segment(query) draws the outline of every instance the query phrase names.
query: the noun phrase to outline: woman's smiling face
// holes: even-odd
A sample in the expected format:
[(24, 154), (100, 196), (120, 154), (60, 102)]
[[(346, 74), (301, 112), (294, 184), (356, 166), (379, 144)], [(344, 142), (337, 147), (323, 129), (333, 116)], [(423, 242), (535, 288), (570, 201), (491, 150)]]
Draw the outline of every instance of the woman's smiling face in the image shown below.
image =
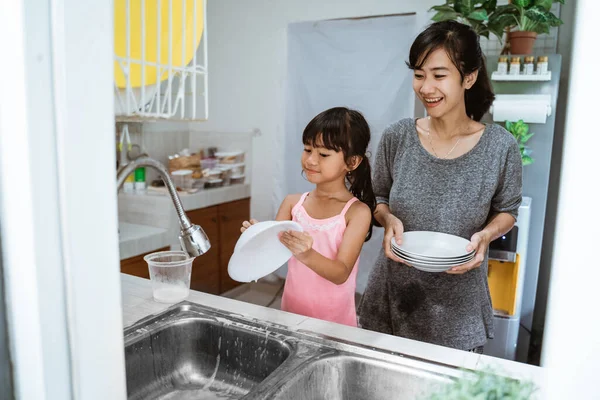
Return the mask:
[(441, 117), (457, 107), (465, 108), (464, 103), (465, 90), (469, 89), (475, 81), (477, 72), (469, 75), (463, 80), (459, 71), (448, 56), (446, 52), (443, 48), (439, 48), (431, 52), (421, 67), (414, 70), (413, 83), (413, 88), (416, 94), (427, 109), (428, 114), (434, 117)]

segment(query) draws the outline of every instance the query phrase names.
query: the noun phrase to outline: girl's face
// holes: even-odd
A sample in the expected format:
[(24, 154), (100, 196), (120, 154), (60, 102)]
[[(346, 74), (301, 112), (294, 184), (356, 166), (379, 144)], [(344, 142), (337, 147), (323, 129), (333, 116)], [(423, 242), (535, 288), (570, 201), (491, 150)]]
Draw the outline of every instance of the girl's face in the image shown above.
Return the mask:
[(318, 139), (314, 146), (305, 143), (301, 159), (302, 168), (309, 182), (316, 184), (317, 183), (328, 182), (343, 178), (349, 169), (345, 161), (343, 152), (328, 149), (322, 146), (322, 141)]
[(440, 48), (435, 50), (430, 54), (421, 68), (414, 70), (413, 83), (413, 88), (416, 94), (424, 105), (429, 115), (433, 117), (441, 117), (445, 115), (450, 111), (460, 107), (464, 108), (464, 98), (465, 90), (469, 89), (474, 83), (477, 76), (477, 72), (467, 75), (463, 81), (461, 78), (460, 73), (454, 65), (443, 48)]

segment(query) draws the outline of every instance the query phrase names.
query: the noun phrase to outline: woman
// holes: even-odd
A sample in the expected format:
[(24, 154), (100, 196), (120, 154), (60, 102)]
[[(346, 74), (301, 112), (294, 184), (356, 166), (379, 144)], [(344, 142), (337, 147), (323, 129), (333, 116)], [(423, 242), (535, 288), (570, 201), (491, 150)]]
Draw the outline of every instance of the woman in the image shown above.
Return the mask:
[[(493, 314), (487, 281), (487, 251), (489, 243), (509, 231), (515, 223), (522, 196), (522, 165), (518, 143), (505, 129), (495, 124), (485, 125), (479, 122), (490, 106), (494, 98), (477, 34), (467, 26), (453, 21), (433, 23), (416, 38), (410, 50), (409, 66), (414, 72), (413, 89), (428, 111), (428, 118), (400, 120), (386, 129), (381, 139), (375, 164), (373, 185), (378, 204), (373, 217), (385, 230), (383, 249), (371, 274), (359, 311), (359, 323), (363, 328), (455, 348), (481, 353), (488, 338), (493, 338)], [(401, 244), (403, 231), (438, 231), (471, 239), (467, 250), (477, 249), (473, 261), (440, 274), (424, 272), (404, 264), (389, 250), (392, 237)]]

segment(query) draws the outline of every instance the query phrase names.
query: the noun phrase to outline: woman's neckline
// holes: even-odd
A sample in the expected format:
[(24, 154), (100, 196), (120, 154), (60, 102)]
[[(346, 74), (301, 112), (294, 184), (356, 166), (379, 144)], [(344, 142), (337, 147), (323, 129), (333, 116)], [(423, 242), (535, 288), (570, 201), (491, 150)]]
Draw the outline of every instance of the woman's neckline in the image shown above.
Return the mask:
[(430, 153), (423, 145), (419, 137), (419, 133), (417, 129), (417, 121), (421, 118), (414, 118), (412, 122), (412, 126), (417, 144), (421, 151), (428, 157), (432, 160), (437, 162), (446, 163), (450, 163), (457, 162), (467, 157), (474, 152), (481, 144), (483, 140), (487, 135), (489, 130), (490, 125), (485, 123), (481, 123), (484, 125), (484, 130), (476, 144), (469, 150), (463, 154), (455, 158), (443, 159), (445, 158), (439, 158)]

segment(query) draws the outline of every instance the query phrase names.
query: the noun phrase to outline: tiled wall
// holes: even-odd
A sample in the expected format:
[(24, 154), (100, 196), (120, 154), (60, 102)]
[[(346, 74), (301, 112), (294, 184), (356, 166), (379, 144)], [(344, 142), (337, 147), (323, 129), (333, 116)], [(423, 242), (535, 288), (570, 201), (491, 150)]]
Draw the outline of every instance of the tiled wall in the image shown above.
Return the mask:
[[(170, 129), (166, 132), (161, 128), (161, 124), (151, 123), (132, 122), (127, 124), (129, 129), (131, 142), (141, 146), (142, 152), (146, 152), (151, 157), (161, 162), (165, 165), (168, 165), (168, 156), (179, 152), (183, 149), (189, 147), (190, 134), (186, 124), (182, 124), (175, 129)], [(158, 178), (158, 174), (153, 169), (146, 169), (146, 176), (148, 184), (153, 180)], [(116, 139), (119, 140), (121, 132), (122, 123), (116, 123)]]
[[(555, 54), (557, 50), (557, 46), (558, 28), (551, 28), (550, 34), (539, 35), (534, 45), (534, 55), (538, 55)], [(504, 45), (493, 35), (490, 35), (490, 39), (481, 38), (481, 46), (483, 51), (487, 57), (497, 57), (500, 53)], [(556, 16), (560, 18), (560, 3), (555, 3), (551, 10)], [(498, 5), (508, 4), (508, 0), (498, 0)]]
[[(220, 151), (227, 151), (240, 150), (245, 152), (247, 183), (250, 179), (252, 161), (253, 137), (260, 135), (260, 131), (236, 132), (224, 132), (202, 131), (200, 125), (174, 122), (170, 124), (163, 122), (158, 123), (152, 122), (127, 122), (132, 143), (140, 145), (144, 153), (168, 166), (168, 156), (178, 153), (183, 149), (187, 148), (192, 152), (209, 147), (216, 147)], [(146, 169), (147, 183), (159, 177), (153, 169)], [(116, 140), (118, 144), (124, 122), (116, 122)]]

